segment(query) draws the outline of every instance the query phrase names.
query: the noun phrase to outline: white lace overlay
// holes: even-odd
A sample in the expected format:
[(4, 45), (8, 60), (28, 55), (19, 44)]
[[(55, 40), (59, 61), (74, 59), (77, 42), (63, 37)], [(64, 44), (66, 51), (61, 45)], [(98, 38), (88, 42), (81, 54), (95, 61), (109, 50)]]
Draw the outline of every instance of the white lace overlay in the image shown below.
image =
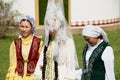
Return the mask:
[(49, 36), (49, 31), (51, 31), (56, 30), (57, 32), (57, 33), (53, 42), (54, 42), (53, 49), (52, 48), (53, 52), (53, 59), (58, 62), (58, 70), (59, 70), (58, 72), (60, 80), (64, 80), (65, 78), (68, 79), (75, 79), (75, 69), (79, 68), (78, 63), (76, 51), (73, 38), (71, 33), (70, 28), (66, 20), (64, 15), (64, 11), (63, 0), (48, 0), (48, 2), (46, 12), (44, 24), (45, 24), (45, 45), (48, 46)]

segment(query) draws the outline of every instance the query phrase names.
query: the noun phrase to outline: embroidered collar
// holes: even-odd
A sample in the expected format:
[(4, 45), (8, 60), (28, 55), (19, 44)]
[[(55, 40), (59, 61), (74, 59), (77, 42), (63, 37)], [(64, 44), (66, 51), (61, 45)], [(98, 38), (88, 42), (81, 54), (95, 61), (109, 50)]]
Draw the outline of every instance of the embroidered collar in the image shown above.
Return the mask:
[(33, 36), (29, 35), (31, 36), (26, 37), (28, 38), (23, 38), (22, 36), (21, 40), (22, 38), (22, 44), (26, 44), (25, 45), (32, 43)]

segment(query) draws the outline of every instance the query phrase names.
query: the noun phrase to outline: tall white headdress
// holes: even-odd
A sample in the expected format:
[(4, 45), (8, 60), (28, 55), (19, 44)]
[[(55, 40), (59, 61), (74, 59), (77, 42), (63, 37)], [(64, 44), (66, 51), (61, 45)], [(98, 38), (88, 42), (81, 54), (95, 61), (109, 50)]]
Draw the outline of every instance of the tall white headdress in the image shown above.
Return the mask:
[[(74, 49), (73, 48), (74, 52), (73, 50), (74, 53), (68, 55), (74, 60), (71, 60), (71, 64), (69, 65), (73, 66), (74, 64), (74, 67), (78, 68), (78, 63), (77, 58), (76, 51), (73, 38), (71, 32), (70, 28), (65, 18), (64, 11), (63, 0), (48, 0), (48, 2), (46, 12), (44, 24), (45, 26), (45, 43), (46, 47), (48, 45), (49, 37), (49, 31), (51, 31), (55, 29), (56, 31), (57, 29), (57, 33), (56, 38), (55, 36), (57, 42), (60, 43), (64, 43), (64, 42), (66, 38), (67, 37), (71, 39), (72, 39), (73, 43), (73, 45), (72, 45)], [(60, 45), (56, 46), (56, 47), (60, 47), (58, 46)]]

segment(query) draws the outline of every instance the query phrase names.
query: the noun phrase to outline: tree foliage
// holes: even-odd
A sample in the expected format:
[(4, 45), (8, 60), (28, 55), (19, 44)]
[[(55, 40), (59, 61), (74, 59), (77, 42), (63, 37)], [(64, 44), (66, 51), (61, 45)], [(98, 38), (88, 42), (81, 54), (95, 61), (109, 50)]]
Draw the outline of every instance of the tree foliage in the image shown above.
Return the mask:
[(0, 38), (3, 38), (5, 36), (6, 28), (10, 27), (8, 26), (13, 26), (14, 27), (18, 25), (17, 20), (16, 20), (18, 16), (22, 15), (16, 10), (12, 10), (13, 5), (14, 1), (14, 0), (10, 2), (5, 2), (4, 0), (0, 0)]

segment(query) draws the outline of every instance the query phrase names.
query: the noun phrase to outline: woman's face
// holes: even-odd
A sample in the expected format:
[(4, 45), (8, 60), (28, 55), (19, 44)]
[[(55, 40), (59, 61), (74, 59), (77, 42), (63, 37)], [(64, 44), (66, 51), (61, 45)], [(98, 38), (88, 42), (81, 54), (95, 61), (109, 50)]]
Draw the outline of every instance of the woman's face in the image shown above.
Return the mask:
[(86, 36), (83, 36), (86, 42), (90, 44), (91, 46), (95, 46), (99, 41), (99, 38), (90, 37)]
[(20, 25), (20, 29), (22, 34), (22, 37), (27, 38), (30, 34), (31, 36), (32, 31), (32, 27), (29, 21), (25, 20), (26, 21), (21, 21)]
[(49, 34), (53, 37), (55, 37), (57, 33), (57, 30), (53, 29), (55, 30), (49, 32)]

